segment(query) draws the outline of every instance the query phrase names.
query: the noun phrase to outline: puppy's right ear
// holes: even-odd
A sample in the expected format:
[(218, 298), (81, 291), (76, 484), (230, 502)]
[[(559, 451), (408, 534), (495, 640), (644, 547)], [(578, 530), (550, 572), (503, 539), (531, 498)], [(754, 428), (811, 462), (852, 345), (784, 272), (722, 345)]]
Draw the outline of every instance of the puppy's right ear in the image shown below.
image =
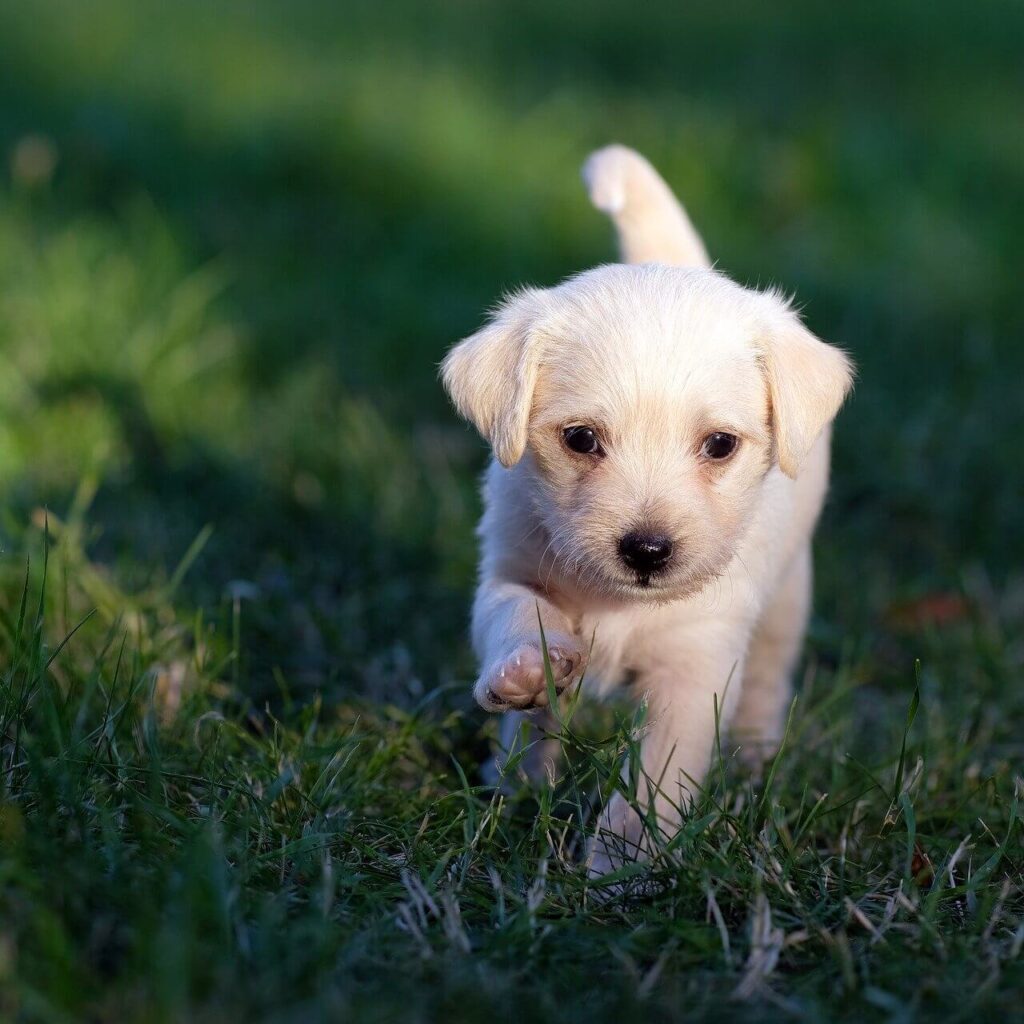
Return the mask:
[(540, 355), (541, 337), (536, 325), (541, 308), (542, 290), (525, 290), (509, 298), (499, 309), (489, 324), (456, 345), (443, 360), (441, 371), (443, 382), (458, 411), (474, 425), (491, 446), (495, 456), (504, 467), (512, 467), (525, 452), (528, 426)]

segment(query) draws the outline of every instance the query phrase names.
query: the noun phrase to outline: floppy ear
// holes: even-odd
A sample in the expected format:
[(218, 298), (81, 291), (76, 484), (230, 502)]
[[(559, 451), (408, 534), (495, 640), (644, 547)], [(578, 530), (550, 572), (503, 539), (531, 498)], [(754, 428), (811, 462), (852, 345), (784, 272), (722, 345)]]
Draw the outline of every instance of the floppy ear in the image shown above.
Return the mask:
[(444, 384), (458, 411), (476, 426), (483, 437), (489, 441), (495, 456), (504, 467), (511, 467), (520, 460), (526, 447), (528, 423), (536, 381), (541, 344), (540, 333), (534, 328), (543, 291), (527, 290), (509, 298), (497, 312), (490, 323), (452, 348), (442, 363), (441, 373)]
[(844, 352), (819, 340), (802, 324), (794, 313), (787, 311), (785, 321), (770, 333), (764, 343), (762, 354), (768, 381), (774, 434), (780, 467), (787, 476), (795, 479), (805, 458), (826, 425), (833, 420), (853, 383), (853, 364)]

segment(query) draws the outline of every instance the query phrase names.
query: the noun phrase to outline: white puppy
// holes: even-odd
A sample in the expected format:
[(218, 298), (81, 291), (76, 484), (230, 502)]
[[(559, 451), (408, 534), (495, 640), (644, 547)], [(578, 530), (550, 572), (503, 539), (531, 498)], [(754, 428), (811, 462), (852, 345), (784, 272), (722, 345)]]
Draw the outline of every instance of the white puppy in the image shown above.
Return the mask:
[[(482, 669), (474, 693), (483, 708), (508, 714), (504, 743), (514, 737), (522, 711), (548, 705), (538, 624), (538, 607), (558, 688), (564, 688), (588, 666), (586, 682), (604, 690), (629, 679), (650, 704), (641, 757), (649, 784), (639, 794), (669, 833), (707, 770), (716, 735), (716, 711), (748, 752), (762, 757), (778, 746), (790, 698), (792, 673), (806, 627), (811, 591), (811, 537), (827, 487), (830, 425), (851, 385), (851, 362), (809, 332), (781, 294), (743, 288), (711, 269), (703, 244), (666, 184), (642, 156), (619, 146), (592, 154), (583, 171), (594, 204), (614, 218), (625, 265), (600, 266), (549, 289), (526, 289), (506, 299), (487, 325), (452, 349), (443, 363), (443, 380), (457, 408), (489, 441), (495, 457), (485, 477), (480, 578), (471, 632)], [(640, 816), (618, 795), (604, 811), (594, 855), (595, 871), (648, 848)]]

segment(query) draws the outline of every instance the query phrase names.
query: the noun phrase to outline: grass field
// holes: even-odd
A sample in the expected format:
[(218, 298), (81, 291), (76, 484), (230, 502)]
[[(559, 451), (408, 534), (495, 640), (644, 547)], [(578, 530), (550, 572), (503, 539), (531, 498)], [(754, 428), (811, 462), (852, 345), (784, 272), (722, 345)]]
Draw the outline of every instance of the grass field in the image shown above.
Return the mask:
[[(1024, 753), (1024, 429), (1020, 235), (1024, 226), (1024, 9), (1010, 2), (861, 4), (491, 2), (291, 3), (0, 2), (0, 1021), (477, 1021), (1018, 1019), (1024, 1016), (1024, 847), (1019, 817)], [(472, 330), (503, 288), (550, 281), (613, 256), (608, 226), (587, 207), (576, 173), (588, 150), (613, 139), (646, 151), (685, 199), (721, 265), (742, 282), (777, 282), (797, 293), (812, 329), (854, 353), (861, 379), (837, 429), (834, 491), (817, 540), (818, 600), (788, 745), (765, 784), (746, 781), (724, 748), (700, 804), (654, 865), (610, 897), (588, 885), (577, 861), (596, 792), (609, 790), (632, 731), (627, 711), (582, 708), (564, 734), (571, 770), (559, 785), (494, 796), (476, 774), (496, 725), (470, 704), (473, 662), (465, 640), (483, 445), (449, 412), (434, 370), (447, 345)]]

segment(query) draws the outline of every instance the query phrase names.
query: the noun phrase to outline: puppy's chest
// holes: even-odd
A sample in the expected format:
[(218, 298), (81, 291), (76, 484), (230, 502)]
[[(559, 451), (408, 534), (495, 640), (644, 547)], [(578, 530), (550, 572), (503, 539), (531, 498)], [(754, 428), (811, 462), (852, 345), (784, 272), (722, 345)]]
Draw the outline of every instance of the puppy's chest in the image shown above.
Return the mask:
[(579, 636), (590, 651), (590, 655), (584, 683), (586, 690), (600, 694), (607, 693), (630, 681), (637, 669), (629, 655), (637, 653), (635, 644), (637, 625), (632, 614), (611, 612), (604, 614), (589, 614), (582, 616), (578, 628)]

